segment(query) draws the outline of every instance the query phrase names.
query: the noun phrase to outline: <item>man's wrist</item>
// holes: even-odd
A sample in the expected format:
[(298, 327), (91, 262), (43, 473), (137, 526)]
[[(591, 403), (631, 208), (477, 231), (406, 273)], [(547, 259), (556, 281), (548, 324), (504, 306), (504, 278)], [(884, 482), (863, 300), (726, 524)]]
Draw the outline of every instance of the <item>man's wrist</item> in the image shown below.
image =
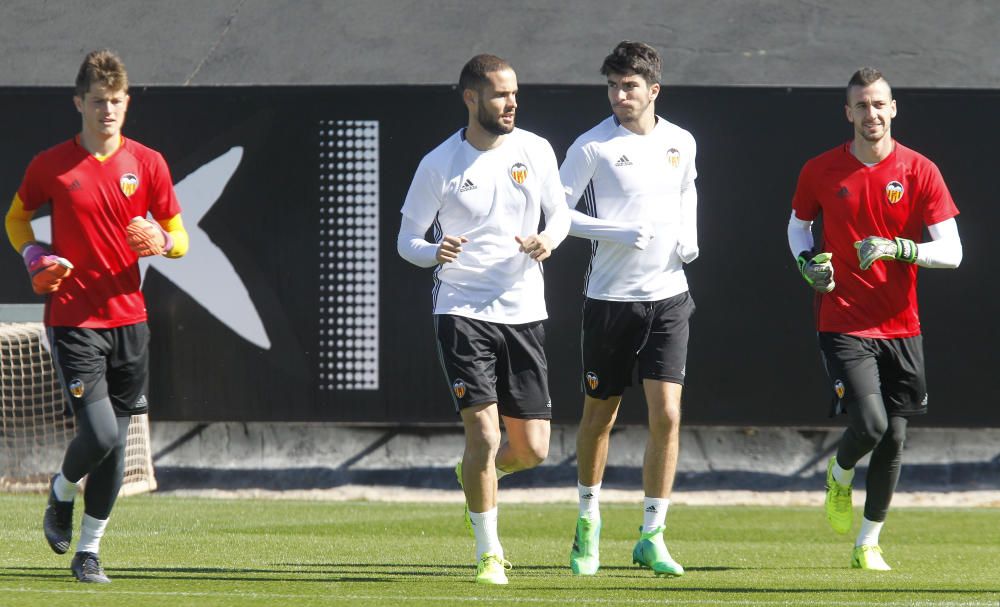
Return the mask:
[(917, 258), (917, 244), (913, 241), (905, 238), (895, 237), (896, 250), (895, 259), (909, 263), (914, 263)]

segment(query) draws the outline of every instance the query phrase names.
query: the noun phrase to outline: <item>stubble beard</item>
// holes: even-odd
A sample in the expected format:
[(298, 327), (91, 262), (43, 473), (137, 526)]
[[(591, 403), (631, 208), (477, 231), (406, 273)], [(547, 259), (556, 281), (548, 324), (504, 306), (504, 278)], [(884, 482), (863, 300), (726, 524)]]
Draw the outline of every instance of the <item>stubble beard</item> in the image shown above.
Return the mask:
[(483, 129), (493, 135), (498, 136), (506, 135), (513, 131), (514, 127), (513, 121), (509, 128), (502, 123), (500, 117), (493, 118), (487, 114), (480, 105), (477, 116), (477, 120)]

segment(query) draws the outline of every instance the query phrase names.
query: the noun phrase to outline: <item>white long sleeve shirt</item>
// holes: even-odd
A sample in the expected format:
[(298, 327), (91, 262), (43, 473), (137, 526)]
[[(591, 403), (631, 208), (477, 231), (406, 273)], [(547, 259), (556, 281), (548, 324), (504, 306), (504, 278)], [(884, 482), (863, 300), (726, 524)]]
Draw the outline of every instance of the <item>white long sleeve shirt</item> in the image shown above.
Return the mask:
[(519, 324), (547, 318), (541, 264), (520, 251), (514, 236), (526, 237), (537, 233), (542, 211), (546, 221), (545, 234), (556, 248), (566, 237), (570, 223), (554, 153), (547, 140), (518, 128), (505, 137), (501, 146), (482, 152), (466, 142), (463, 129), (453, 135), (423, 158), (415, 174), (401, 211), (403, 218), (397, 249), (401, 256), (417, 266), (434, 266), (437, 244), (423, 243), (424, 233), (432, 226), (436, 243), (440, 243), (444, 235), (466, 237), (468, 241), (455, 261), (437, 266), (434, 272), (433, 314), (450, 314), (505, 324)]
[(695, 260), (698, 254), (696, 215), (697, 202), (695, 157), (697, 144), (689, 132), (659, 117), (653, 131), (646, 135), (638, 135), (621, 126), (612, 115), (579, 137), (569, 149), (560, 171), (568, 205), (573, 209), (583, 197), (584, 211), (592, 220), (574, 213), (570, 234), (593, 240), (591, 261), (585, 288), (586, 297), (614, 301), (658, 301), (689, 290), (682, 264)]

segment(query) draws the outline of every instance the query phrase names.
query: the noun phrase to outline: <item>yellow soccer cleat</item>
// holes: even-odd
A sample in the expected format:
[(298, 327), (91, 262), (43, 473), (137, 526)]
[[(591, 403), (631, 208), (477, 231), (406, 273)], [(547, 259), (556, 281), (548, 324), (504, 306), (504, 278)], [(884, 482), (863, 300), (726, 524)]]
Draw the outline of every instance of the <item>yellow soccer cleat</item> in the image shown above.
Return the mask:
[(884, 560), (880, 546), (876, 545), (861, 545), (854, 548), (851, 561), (851, 568), (880, 571), (890, 571), (891, 567)]
[(834, 531), (843, 534), (848, 533), (852, 526), (853, 511), (852, 506), (852, 486), (838, 483), (833, 477), (832, 470), (836, 460), (835, 455), (829, 461), (827, 470), (825, 508), (827, 518)]
[(477, 564), (476, 582), (481, 584), (502, 585), (508, 584), (508, 579), (506, 575), (506, 571), (512, 569), (511, 563), (502, 557), (492, 553), (484, 553)]

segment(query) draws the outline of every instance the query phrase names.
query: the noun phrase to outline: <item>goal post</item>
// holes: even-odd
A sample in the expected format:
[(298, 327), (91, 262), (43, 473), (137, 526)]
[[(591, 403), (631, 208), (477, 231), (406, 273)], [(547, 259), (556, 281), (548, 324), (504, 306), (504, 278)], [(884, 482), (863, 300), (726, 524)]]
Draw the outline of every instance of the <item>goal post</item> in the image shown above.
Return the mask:
[[(53, 364), (44, 326), (38, 322), (0, 322), (0, 492), (43, 492), (47, 490), (50, 477), (59, 470), (66, 447), (75, 434), (75, 419), (66, 413), (66, 397)], [(148, 415), (138, 415), (131, 418), (127, 436), (125, 472), (121, 495), (130, 495), (156, 490), (156, 484), (153, 467)]]

